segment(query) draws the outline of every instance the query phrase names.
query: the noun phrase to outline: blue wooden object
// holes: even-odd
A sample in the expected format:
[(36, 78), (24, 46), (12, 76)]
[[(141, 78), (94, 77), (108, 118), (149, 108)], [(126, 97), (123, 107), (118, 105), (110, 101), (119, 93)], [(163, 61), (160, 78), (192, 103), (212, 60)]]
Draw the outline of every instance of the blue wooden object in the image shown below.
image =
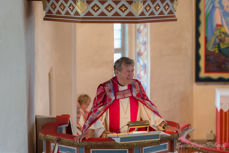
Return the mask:
[(150, 153), (154, 152), (167, 151), (168, 149), (168, 143), (163, 143), (165, 144), (155, 145), (157, 146), (144, 147), (143, 149), (143, 153)]

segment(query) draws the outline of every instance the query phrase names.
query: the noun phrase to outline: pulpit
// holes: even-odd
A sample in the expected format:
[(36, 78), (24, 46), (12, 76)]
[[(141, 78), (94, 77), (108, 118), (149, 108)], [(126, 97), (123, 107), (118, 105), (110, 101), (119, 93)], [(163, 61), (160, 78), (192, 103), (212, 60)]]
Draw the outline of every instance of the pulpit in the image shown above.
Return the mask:
[[(41, 131), (39, 137), (43, 142), (43, 153), (51, 153), (55, 151), (61, 153), (119, 153), (145, 153), (158, 152), (156, 153), (176, 152), (176, 140), (179, 136), (176, 134), (169, 134), (157, 132), (156, 131), (155, 135), (151, 133), (147, 134), (142, 134), (144, 135), (137, 134), (138, 137), (133, 136), (129, 137), (129, 135), (125, 136), (125, 141), (119, 142), (115, 141), (112, 137), (104, 138), (90, 138), (79, 143), (75, 142), (75, 136), (68, 132), (70, 130), (64, 130), (61, 128), (67, 128), (72, 127), (68, 125), (70, 125), (69, 116), (57, 117), (56, 121), (47, 123)], [(65, 131), (60, 133), (59, 131)], [(144, 136), (146, 139), (142, 139)]]

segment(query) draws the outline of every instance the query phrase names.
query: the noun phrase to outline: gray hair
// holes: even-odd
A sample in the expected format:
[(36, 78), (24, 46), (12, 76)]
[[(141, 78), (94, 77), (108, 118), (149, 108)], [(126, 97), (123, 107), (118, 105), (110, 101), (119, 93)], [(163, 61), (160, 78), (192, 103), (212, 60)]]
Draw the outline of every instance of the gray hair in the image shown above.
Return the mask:
[(116, 61), (114, 65), (114, 72), (116, 70), (121, 71), (121, 68), (122, 64), (129, 66), (129, 65), (134, 66), (134, 60), (131, 59), (127, 57), (122, 57)]

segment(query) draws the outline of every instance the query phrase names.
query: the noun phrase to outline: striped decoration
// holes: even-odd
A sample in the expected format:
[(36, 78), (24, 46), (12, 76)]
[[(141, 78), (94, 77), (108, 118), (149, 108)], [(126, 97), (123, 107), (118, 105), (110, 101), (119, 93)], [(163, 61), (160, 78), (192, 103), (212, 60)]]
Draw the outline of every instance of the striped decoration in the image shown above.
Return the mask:
[(84, 23), (139, 23), (148, 22), (171, 21), (176, 21), (175, 10), (173, 4), (175, 0), (43, 0), (43, 6), (45, 11), (45, 15), (44, 20), (59, 21), (69, 22)]
[(222, 148), (223, 148), (225, 143), (229, 143), (229, 90), (223, 89), (220, 89), (216, 90), (216, 113), (216, 138), (217, 148), (221, 149)]
[(216, 136), (218, 148), (221, 148), (224, 144), (225, 143), (229, 143), (229, 110), (225, 112), (221, 109), (219, 110), (221, 111), (217, 111), (217, 137)]

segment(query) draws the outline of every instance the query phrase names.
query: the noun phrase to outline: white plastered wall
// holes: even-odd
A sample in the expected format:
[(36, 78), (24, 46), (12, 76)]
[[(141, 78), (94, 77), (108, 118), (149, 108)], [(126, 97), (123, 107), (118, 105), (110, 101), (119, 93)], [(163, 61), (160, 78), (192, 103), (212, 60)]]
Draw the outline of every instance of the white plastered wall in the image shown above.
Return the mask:
[(26, 37), (27, 32), (25, 28), (27, 23), (27, 16), (25, 16), (24, 0), (19, 0), (17, 1), (1, 1), (0, 18), (0, 72), (0, 85), (1, 83), (0, 92), (0, 105), (1, 103), (0, 112), (0, 136), (1, 134), (0, 143), (0, 153), (27, 153), (28, 151), (28, 137), (27, 137), (30, 127), (31, 126), (27, 127), (29, 118), (28, 118), (27, 104), (33, 101), (29, 101), (29, 91), (31, 91), (29, 88), (29, 76), (30, 70), (27, 66), (28, 62), (27, 48), (26, 43), (27, 35)]
[(193, 63), (194, 65), (193, 52), (194, 49), (193, 44), (193, 22), (194, 20), (192, 10), (193, 2), (188, 0), (182, 0), (184, 1), (179, 1), (179, 3), (176, 14), (177, 18), (176, 22), (150, 23), (150, 43), (151, 53), (150, 51), (151, 59), (151, 98), (154, 103), (158, 106), (159, 111), (165, 119), (175, 121), (181, 124), (186, 123), (192, 123), (192, 113), (193, 109), (192, 104), (193, 73)]
[(113, 24), (77, 24), (76, 27), (76, 75), (77, 73), (76, 80), (76, 88), (77, 94), (76, 92), (77, 98), (81, 94), (87, 94), (91, 97), (92, 101), (96, 94), (96, 90), (99, 84), (113, 77), (113, 56), (114, 52), (113, 39)]
[[(74, 27), (72, 23), (55, 22), (47, 21), (43, 21), (44, 12), (42, 6), (42, 2), (33, 2), (34, 11), (35, 17), (35, 109), (36, 115), (58, 115), (66, 113), (72, 115), (73, 95), (72, 91), (73, 89), (73, 73), (72, 69), (74, 63), (73, 62), (74, 58), (72, 56), (74, 52), (73, 50), (74, 46), (73, 41), (73, 35)], [(50, 88), (49, 85), (50, 77), (52, 82)], [(51, 71), (52, 75), (49, 75)], [(51, 87), (51, 92), (49, 91)], [(52, 100), (50, 103), (50, 99)]]

